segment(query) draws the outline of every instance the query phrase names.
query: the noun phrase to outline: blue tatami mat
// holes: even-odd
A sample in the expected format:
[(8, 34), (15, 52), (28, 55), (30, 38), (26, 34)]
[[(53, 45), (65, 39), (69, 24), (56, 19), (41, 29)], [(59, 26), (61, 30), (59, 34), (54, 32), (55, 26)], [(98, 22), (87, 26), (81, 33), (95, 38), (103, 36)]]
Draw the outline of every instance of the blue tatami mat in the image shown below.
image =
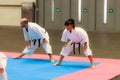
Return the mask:
[[(6, 70), (7, 70), (8, 78), (8, 80), (51, 80), (58, 77), (68, 74), (70, 74), (77, 71), (85, 69), (90, 67), (90, 63), (88, 62), (84, 62), (68, 61), (63, 61), (61, 65), (59, 66), (53, 66), (54, 63), (52, 63), (48, 60), (34, 59), (27, 58), (17, 59), (8, 58), (8, 62)], [(97, 62), (95, 62), (95, 65), (99, 63)]]

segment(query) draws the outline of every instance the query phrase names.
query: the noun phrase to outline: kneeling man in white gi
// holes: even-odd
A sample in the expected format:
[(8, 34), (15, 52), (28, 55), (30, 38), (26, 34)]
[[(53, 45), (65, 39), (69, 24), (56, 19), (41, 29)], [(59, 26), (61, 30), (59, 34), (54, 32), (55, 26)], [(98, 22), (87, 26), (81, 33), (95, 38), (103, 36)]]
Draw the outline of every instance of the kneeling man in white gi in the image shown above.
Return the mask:
[[(62, 36), (61, 41), (64, 42), (64, 47), (62, 49), (60, 54), (61, 54), (60, 58), (57, 63), (53, 64), (56, 65), (60, 65), (64, 57), (64, 56), (68, 56), (71, 51), (73, 51), (73, 49), (79, 47), (79, 43), (82, 48), (83, 46), (84, 55), (88, 57), (90, 61), (91, 65), (91, 68), (94, 68), (94, 64), (93, 59), (92, 52), (89, 46), (89, 39), (86, 31), (83, 29), (79, 27), (75, 27), (75, 23), (74, 19), (68, 19), (67, 22), (66, 20), (64, 26), (65, 24), (66, 28), (63, 32)], [(70, 41), (67, 43), (67, 42), (69, 39)]]
[(40, 43), (44, 49), (49, 56), (50, 57), (50, 61), (53, 62), (52, 55), (52, 50), (51, 46), (49, 42), (49, 36), (47, 31), (43, 28), (37, 24), (32, 22), (27, 22), (29, 21), (25, 18), (22, 18), (20, 23), (22, 28), (23, 28), (23, 30), (25, 41), (28, 41), (28, 43), (27, 47), (23, 50), (22, 54), (21, 54), (17, 57), (15, 57), (15, 59), (23, 57), (25, 55), (31, 55), (39, 46), (40, 48)]
[(1, 52), (0, 53), (0, 80), (7, 80), (6, 68), (7, 60), (6, 56)]

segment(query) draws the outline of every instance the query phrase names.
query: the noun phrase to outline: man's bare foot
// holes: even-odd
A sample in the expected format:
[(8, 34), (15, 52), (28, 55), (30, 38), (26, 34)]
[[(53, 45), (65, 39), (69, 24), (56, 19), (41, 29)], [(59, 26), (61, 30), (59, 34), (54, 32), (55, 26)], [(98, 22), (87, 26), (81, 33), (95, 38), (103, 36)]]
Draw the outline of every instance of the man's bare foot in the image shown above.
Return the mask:
[(23, 57), (15, 57), (12, 59), (21, 59)]
[(54, 58), (53, 60), (51, 57), (50, 62), (54, 62)]
[(25, 54), (23, 53), (18, 56), (12, 59), (18, 59), (22, 58)]
[(91, 68), (95, 68), (94, 63), (93, 65), (92, 63)]
[(59, 66), (61, 64), (57, 62), (58, 63), (52, 64), (55, 66)]
[(54, 59), (52, 58), (52, 54), (48, 54), (50, 59), (50, 62), (54, 62)]

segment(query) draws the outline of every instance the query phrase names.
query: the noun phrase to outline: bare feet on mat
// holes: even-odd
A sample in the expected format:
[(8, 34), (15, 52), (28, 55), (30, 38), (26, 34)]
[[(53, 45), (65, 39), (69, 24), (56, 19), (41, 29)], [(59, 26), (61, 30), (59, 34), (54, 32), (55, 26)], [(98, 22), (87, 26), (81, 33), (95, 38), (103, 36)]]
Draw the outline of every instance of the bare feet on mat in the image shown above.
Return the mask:
[(22, 58), (25, 54), (23, 53), (18, 56), (13, 59), (18, 59)]
[(61, 64), (57, 62), (58, 63), (52, 64), (55, 66), (59, 66)]
[(12, 59), (19, 59), (23, 57), (21, 57), (15, 57)]
[(92, 63), (91, 68), (95, 68), (94, 63), (93, 65)]
[(50, 62), (54, 62), (54, 58), (53, 60), (51, 57)]
[(49, 56), (50, 62), (54, 62), (54, 60), (52, 56), (52, 54), (48, 54)]

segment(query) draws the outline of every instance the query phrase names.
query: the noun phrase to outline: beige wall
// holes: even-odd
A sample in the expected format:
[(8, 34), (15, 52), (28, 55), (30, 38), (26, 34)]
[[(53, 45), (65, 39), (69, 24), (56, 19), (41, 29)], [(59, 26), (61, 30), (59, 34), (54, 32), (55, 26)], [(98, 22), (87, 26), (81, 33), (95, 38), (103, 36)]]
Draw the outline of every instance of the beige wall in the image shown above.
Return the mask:
[(35, 0), (0, 0), (0, 26), (19, 26), (19, 22), (21, 18), (21, 2), (35, 2)]
[(13, 26), (18, 26), (19, 25), (19, 21), (21, 17), (21, 7), (11, 7), (7, 6), (9, 7), (0, 7), (0, 25), (6, 25), (10, 26), (8, 25)]
[(0, 5), (21, 5), (21, 2), (34, 2), (36, 0), (0, 0)]

